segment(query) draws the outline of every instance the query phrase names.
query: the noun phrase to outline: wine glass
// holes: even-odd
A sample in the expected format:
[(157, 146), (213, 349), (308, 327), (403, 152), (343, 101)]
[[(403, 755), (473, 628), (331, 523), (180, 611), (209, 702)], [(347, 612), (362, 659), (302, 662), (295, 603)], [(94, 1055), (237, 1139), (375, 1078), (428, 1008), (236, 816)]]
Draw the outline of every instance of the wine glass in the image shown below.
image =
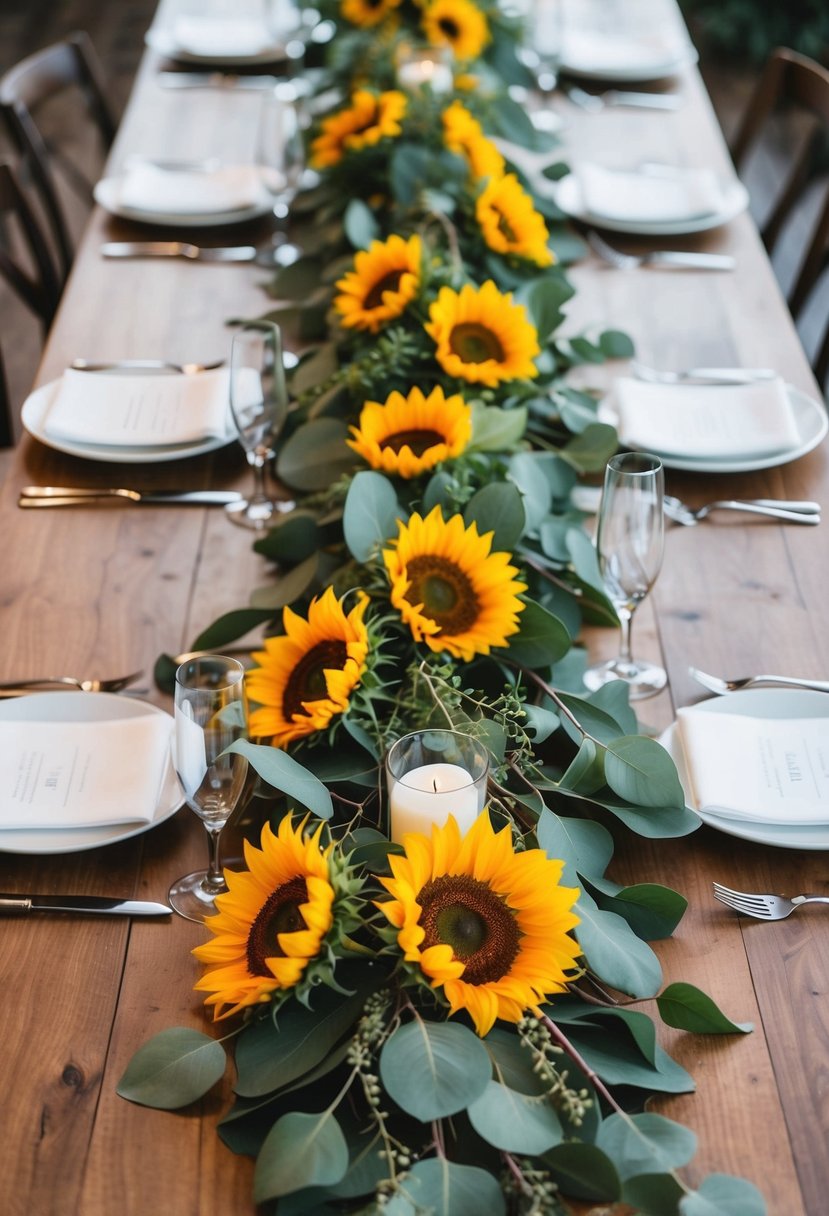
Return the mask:
[(547, 107), (557, 87), (563, 35), (563, 0), (530, 0), (528, 16), (528, 30), (531, 45), (528, 49), (528, 64), (534, 71), (537, 86), (545, 107), (532, 113), (533, 125), (540, 131), (556, 131), (560, 125), (559, 118)]
[(274, 262), (286, 266), (301, 256), (302, 250), (287, 239), (286, 228), (290, 213), (290, 207), (301, 185), (305, 168), (305, 106), (300, 83), (285, 80), (264, 95), (258, 134), (256, 158), (261, 168), (262, 180), (273, 201), (273, 213), (278, 227), (272, 238)]
[(189, 806), (204, 822), (210, 841), (209, 868), (191, 873), (175, 881), (169, 891), (170, 904), (178, 914), (187, 919), (201, 922), (214, 912), (214, 897), (227, 890), (220, 861), (220, 840), (222, 831), (246, 789), (249, 763), (241, 755), (221, 753), (232, 743), (249, 735), (243, 666), (237, 659), (218, 655), (190, 659), (177, 668), (175, 683), (175, 766)]
[(254, 488), (251, 496), (229, 504), (226, 511), (230, 519), (241, 526), (258, 530), (264, 528), (274, 515), (293, 507), (294, 503), (273, 499), (266, 490), (265, 473), (267, 462), (275, 455), (275, 443), (283, 425), (287, 410), (287, 389), (285, 379), (280, 327), (270, 322), (252, 321), (242, 326), (232, 337), (229, 389), (231, 411), (241, 444), (254, 474)]
[(595, 690), (612, 680), (623, 680), (628, 686), (631, 700), (655, 694), (666, 685), (666, 671), (656, 664), (633, 660), (631, 648), (631, 626), (634, 612), (647, 595), (659, 572), (663, 558), (664, 528), (663, 504), (664, 480), (662, 464), (657, 457), (645, 453), (631, 452), (615, 455), (607, 465), (597, 527), (596, 544), (600, 569), (607, 593), (617, 612), (621, 628), (620, 652), (617, 658), (588, 668), (583, 679), (588, 689)]

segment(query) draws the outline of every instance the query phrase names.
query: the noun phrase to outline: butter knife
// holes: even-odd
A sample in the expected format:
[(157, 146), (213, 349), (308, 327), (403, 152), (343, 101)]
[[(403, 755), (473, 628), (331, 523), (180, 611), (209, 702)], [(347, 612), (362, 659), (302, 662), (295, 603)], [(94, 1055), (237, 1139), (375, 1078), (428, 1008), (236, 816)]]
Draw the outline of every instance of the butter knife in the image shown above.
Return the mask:
[(159, 82), (164, 88), (220, 88), (250, 90), (274, 89), (278, 79), (271, 75), (249, 75), (229, 74), (221, 72), (179, 72), (165, 71), (158, 74)]
[(20, 493), (17, 506), (25, 509), (32, 508), (89, 504), (101, 500), (120, 500), (131, 503), (153, 505), (180, 505), (223, 506), (237, 502), (243, 497), (239, 492), (218, 490), (177, 491), (173, 490), (142, 491), (126, 488), (97, 488), (38, 486), (25, 486)]
[(27, 915), (33, 912), (71, 912), (100, 915), (114, 914), (140, 917), (170, 915), (172, 911), (166, 904), (136, 900), (121, 900), (98, 896), (14, 895), (16, 894), (0, 894), (0, 913)]
[(100, 251), (105, 258), (123, 258), (156, 257), (181, 258), (198, 261), (224, 263), (251, 262), (256, 259), (258, 251), (254, 246), (216, 247), (202, 247), (186, 242), (168, 241), (170, 242), (109, 242), (102, 244)]

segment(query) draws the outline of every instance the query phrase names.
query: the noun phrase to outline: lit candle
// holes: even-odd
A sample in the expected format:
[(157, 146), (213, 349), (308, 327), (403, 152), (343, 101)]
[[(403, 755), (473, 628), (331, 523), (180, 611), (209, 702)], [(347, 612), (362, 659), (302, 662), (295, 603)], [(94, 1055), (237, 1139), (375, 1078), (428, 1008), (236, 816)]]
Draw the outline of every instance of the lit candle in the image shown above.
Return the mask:
[(428, 85), (434, 94), (444, 94), (450, 92), (453, 86), (453, 78), (451, 65), (429, 52), (412, 52), (409, 57), (400, 62), (397, 71), (397, 80), (402, 87), (416, 91)]
[(430, 834), (432, 825), (442, 826), (452, 813), (463, 836), (468, 831), (482, 808), (484, 792), (465, 768), (452, 763), (433, 763), (409, 770), (402, 779), (393, 782), (390, 792), (390, 836), (395, 843), (402, 843), (403, 833), (414, 832)]

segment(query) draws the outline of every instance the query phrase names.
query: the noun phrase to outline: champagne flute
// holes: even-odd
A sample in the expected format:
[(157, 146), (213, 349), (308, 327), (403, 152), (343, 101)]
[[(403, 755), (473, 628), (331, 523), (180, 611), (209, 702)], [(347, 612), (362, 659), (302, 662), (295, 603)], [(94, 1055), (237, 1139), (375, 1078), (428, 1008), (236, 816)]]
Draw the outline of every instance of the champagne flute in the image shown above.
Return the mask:
[(286, 266), (301, 256), (302, 250), (289, 241), (285, 230), (290, 214), (290, 208), (302, 182), (305, 166), (305, 110), (300, 85), (286, 80), (264, 95), (257, 141), (257, 161), (261, 168), (262, 179), (273, 200), (273, 213), (278, 227), (272, 239), (274, 262)]
[(240, 801), (247, 785), (248, 763), (244, 756), (222, 753), (232, 742), (248, 736), (248, 721), (243, 666), (238, 660), (221, 655), (210, 655), (188, 660), (177, 669), (175, 683), (175, 765), (188, 805), (202, 820), (208, 833), (210, 848), (208, 869), (191, 873), (176, 880), (169, 890), (169, 901), (174, 910), (184, 918), (201, 922), (214, 912), (215, 897), (227, 890), (220, 861), (220, 837), (228, 819)]
[(264, 528), (273, 516), (294, 506), (293, 502), (276, 500), (267, 493), (265, 482), (266, 463), (275, 455), (275, 443), (283, 425), (287, 410), (287, 393), (280, 328), (271, 322), (255, 321), (244, 324), (232, 337), (229, 389), (231, 411), (241, 444), (254, 474), (254, 487), (251, 496), (228, 505), (226, 511), (230, 519), (241, 526), (258, 530)]
[(528, 15), (528, 32), (530, 36), (530, 46), (527, 53), (528, 64), (534, 72), (537, 88), (544, 106), (531, 114), (534, 127), (540, 131), (557, 131), (561, 122), (548, 106), (557, 87), (563, 35), (563, 0), (530, 0)]
[(667, 677), (664, 668), (650, 662), (633, 660), (631, 646), (631, 630), (633, 614), (653, 585), (662, 564), (664, 540), (664, 519), (663, 512), (664, 476), (661, 461), (651, 454), (632, 452), (615, 455), (607, 465), (597, 527), (596, 544), (600, 569), (607, 593), (619, 617), (621, 629), (620, 653), (615, 659), (588, 668), (584, 677), (586, 688), (595, 690), (612, 680), (623, 680), (628, 686), (631, 700), (654, 695), (666, 685)]

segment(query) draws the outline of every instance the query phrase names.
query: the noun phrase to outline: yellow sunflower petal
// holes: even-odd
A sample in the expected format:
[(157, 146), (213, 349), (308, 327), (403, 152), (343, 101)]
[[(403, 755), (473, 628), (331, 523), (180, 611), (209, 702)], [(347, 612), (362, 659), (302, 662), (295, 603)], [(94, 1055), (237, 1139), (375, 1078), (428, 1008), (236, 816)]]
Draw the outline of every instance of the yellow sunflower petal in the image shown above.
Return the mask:
[(429, 310), (430, 321), (424, 327), (436, 344), (435, 358), (448, 375), (492, 388), (517, 378), (532, 378), (539, 372), (533, 360), (540, 354), (536, 329), (527, 318), (524, 306), (513, 304), (511, 293), (502, 294), (491, 279), (478, 288), (466, 283), (459, 293), (444, 285)]
[(342, 326), (376, 333), (391, 320), (401, 315), (417, 295), (420, 287), (422, 250), (420, 237), (415, 235), (406, 240), (395, 233), (384, 242), (374, 240), (367, 250), (361, 250), (355, 255), (354, 268), (335, 284), (339, 292), (334, 298), (334, 308), (340, 314)]

